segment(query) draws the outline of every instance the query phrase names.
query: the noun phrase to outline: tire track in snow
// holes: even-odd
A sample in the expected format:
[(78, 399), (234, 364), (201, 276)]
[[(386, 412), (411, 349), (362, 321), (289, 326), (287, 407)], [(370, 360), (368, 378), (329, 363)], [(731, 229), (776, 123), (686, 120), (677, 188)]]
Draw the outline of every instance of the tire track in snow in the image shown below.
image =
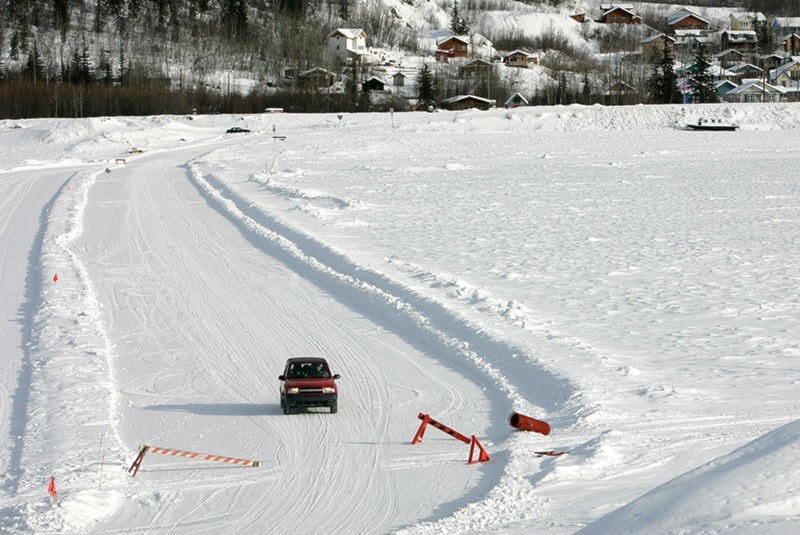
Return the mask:
[[(524, 408), (529, 414), (538, 415), (543, 407), (552, 412), (563, 411), (574, 392), (569, 384), (528, 359), (526, 373), (508, 376), (502, 371), (509, 366), (518, 369), (518, 356), (526, 352), (475, 327), (442, 304), (429, 299), (375, 271), (363, 268), (341, 253), (284, 224), (238, 193), (220, 177), (203, 171), (197, 162), (188, 162), (186, 166), (192, 181), (208, 202), (236, 225), (255, 245), (286, 264), (289, 268), (322, 288), (338, 300), (393, 332), (425, 354), (455, 369), (484, 388), (491, 403), (487, 410), (491, 424), (483, 441), (490, 448), (495, 442), (494, 468), (474, 491), (447, 510), (456, 512), (454, 516), (445, 518), (445, 524), (464, 529), (461, 511), (479, 506), (484, 527), (503, 525), (511, 519), (501, 510), (515, 507), (521, 496), (534, 508), (542, 508), (531, 484), (508, 472), (508, 463), (516, 464), (518, 456), (505, 453), (509, 433), (506, 417), (511, 410)], [(536, 394), (536, 400), (526, 399), (522, 392)], [(429, 526), (439, 518), (433, 517), (419, 526)], [(503, 369), (495, 368), (494, 362), (502, 363)], [(475, 527), (468, 518), (466, 524)]]
[[(257, 236), (259, 241), (300, 274), (317, 283), (346, 304), (358, 299), (360, 312), (370, 315), (378, 323), (406, 338), (410, 332), (415, 334), (411, 345), (427, 347), (426, 353), (440, 356), (444, 362), (458, 366), (471, 365), (475, 373), (472, 378), (483, 384), (488, 379), (504, 400), (502, 410), (494, 409), (503, 425), (495, 425), (493, 434), (505, 427), (505, 417), (512, 406), (529, 406), (530, 400), (523, 399), (513, 377), (507, 377), (489, 361), (511, 358), (525, 351), (476, 328), (441, 304), (425, 297), (380, 273), (357, 265), (345, 255), (286, 225), (234, 190), (222, 179), (213, 174), (204, 174), (198, 165), (190, 163), (188, 167), (193, 181), (202, 192), (246, 233)], [(571, 394), (571, 387), (562, 379), (539, 367), (526, 377), (535, 376), (537, 383), (533, 389), (539, 392), (538, 406), (549, 411), (558, 410)], [(532, 385), (525, 385), (524, 390), (530, 390)]]

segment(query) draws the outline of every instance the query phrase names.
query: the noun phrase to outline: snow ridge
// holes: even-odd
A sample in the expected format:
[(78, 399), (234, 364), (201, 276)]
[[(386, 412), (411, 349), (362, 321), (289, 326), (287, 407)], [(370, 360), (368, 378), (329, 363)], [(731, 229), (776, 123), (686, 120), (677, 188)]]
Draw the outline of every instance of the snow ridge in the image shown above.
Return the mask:
[[(30, 387), (25, 416), (26, 440), (20, 449), (18, 495), (26, 497), (0, 523), (2, 529), (42, 532), (60, 532), (81, 529), (111, 512), (119, 501), (118, 481), (123, 475), (112, 470), (121, 467), (123, 458), (114, 412), (116, 393), (112, 372), (113, 350), (88, 273), (71, 247), (83, 231), (82, 219), (91, 188), (101, 171), (76, 171), (54, 200), (43, 236), (43, 247), (40, 260), (40, 303), (32, 323), (30, 342)], [(55, 477), (57, 489), (73, 486), (85, 489), (69, 493), (66, 501), (55, 500), (55, 507), (42, 497), (51, 475)], [(73, 434), (69, 437), (57, 435), (55, 429), (71, 429)], [(110, 463), (103, 482), (100, 470), (106, 460)], [(82, 444), (79, 450), (65, 448), (70, 444)], [(97, 403), (85, 403), (86, 395)]]

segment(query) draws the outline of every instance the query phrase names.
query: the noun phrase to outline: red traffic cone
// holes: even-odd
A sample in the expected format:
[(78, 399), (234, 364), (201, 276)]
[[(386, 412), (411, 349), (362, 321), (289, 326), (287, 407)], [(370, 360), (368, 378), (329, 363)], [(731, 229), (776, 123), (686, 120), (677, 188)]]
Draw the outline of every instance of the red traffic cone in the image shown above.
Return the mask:
[(57, 273), (56, 273), (53, 278), (53, 281), (56, 282), (59, 280)]
[(57, 493), (57, 491), (54, 478), (55, 477), (51, 476), (47, 491), (54, 498), (56, 497)]

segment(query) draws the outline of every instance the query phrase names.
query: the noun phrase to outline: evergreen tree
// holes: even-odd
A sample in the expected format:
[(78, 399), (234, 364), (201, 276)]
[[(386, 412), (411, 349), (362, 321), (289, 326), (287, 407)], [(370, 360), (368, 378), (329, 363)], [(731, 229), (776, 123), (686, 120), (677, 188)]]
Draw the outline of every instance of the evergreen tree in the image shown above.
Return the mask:
[(434, 77), (425, 63), (418, 73), (418, 107), (422, 109), (428, 109), (436, 106), (435, 97)]
[(756, 33), (757, 45), (759, 51), (763, 54), (770, 53), (774, 48), (774, 38), (773, 33), (766, 21), (755, 21), (754, 25), (754, 29)]
[(221, 20), (225, 26), (227, 37), (234, 40), (244, 38), (247, 28), (247, 0), (225, 0), (222, 4)]
[(306, 0), (277, 0), (278, 9), (281, 11), (297, 15), (301, 15), (305, 13), (306, 5)]
[(653, 65), (653, 71), (651, 76), (648, 80), (648, 90), (650, 97), (654, 103), (663, 104), (676, 103), (680, 102), (681, 98), (677, 86), (677, 77), (674, 71), (672, 58), (670, 56), (667, 49), (665, 48), (658, 63)]
[(36, 83), (41, 82), (45, 82), (45, 67), (42, 59), (38, 51), (38, 47), (34, 41), (32, 49), (29, 52), (25, 69), (23, 71), (23, 79)]
[(70, 11), (69, 0), (53, 0), (52, 4), (53, 8), (54, 26), (60, 31), (61, 35), (62, 41), (66, 38), (66, 34), (70, 24)]
[(708, 55), (703, 44), (698, 47), (694, 62), (694, 68), (695, 70), (694, 79), (697, 85), (697, 89), (694, 96), (694, 102), (699, 103), (714, 103), (719, 101), (715, 90), (713, 77), (710, 71), (711, 65)]
[(20, 37), (19, 33), (15, 31), (12, 35), (10, 41), (9, 48), (9, 55), (10, 59), (15, 61), (19, 59), (19, 55), (21, 47), (20, 44)]
[(89, 51), (85, 42), (83, 41), (81, 49), (75, 49), (73, 53), (67, 73), (67, 79), (70, 84), (91, 84), (94, 80), (94, 75), (89, 56)]
[(450, 26), (450, 31), (455, 35), (465, 35), (469, 33), (469, 27), (464, 19), (460, 14), (458, 4), (458, 0), (455, 0), (453, 6), (451, 17)]
[(583, 83), (582, 90), (582, 95), (586, 103), (588, 103), (590, 99), (592, 93), (592, 89), (588, 73), (584, 73)]
[(109, 86), (113, 86), (113, 68), (110, 62), (105, 53), (102, 53), (99, 64), (98, 71), (102, 73), (102, 81), (104, 85)]

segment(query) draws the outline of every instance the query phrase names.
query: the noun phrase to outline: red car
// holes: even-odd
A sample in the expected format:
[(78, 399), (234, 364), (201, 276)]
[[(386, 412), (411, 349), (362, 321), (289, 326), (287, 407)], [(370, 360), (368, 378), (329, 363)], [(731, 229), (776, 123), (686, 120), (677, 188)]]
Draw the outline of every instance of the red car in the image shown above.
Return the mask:
[(325, 358), (289, 358), (286, 363), (284, 373), (278, 377), (282, 382), (280, 388), (280, 401), (284, 414), (290, 414), (303, 407), (328, 407), (331, 414), (336, 413), (338, 408), (338, 389), (335, 381), (340, 378), (340, 374), (333, 374)]

